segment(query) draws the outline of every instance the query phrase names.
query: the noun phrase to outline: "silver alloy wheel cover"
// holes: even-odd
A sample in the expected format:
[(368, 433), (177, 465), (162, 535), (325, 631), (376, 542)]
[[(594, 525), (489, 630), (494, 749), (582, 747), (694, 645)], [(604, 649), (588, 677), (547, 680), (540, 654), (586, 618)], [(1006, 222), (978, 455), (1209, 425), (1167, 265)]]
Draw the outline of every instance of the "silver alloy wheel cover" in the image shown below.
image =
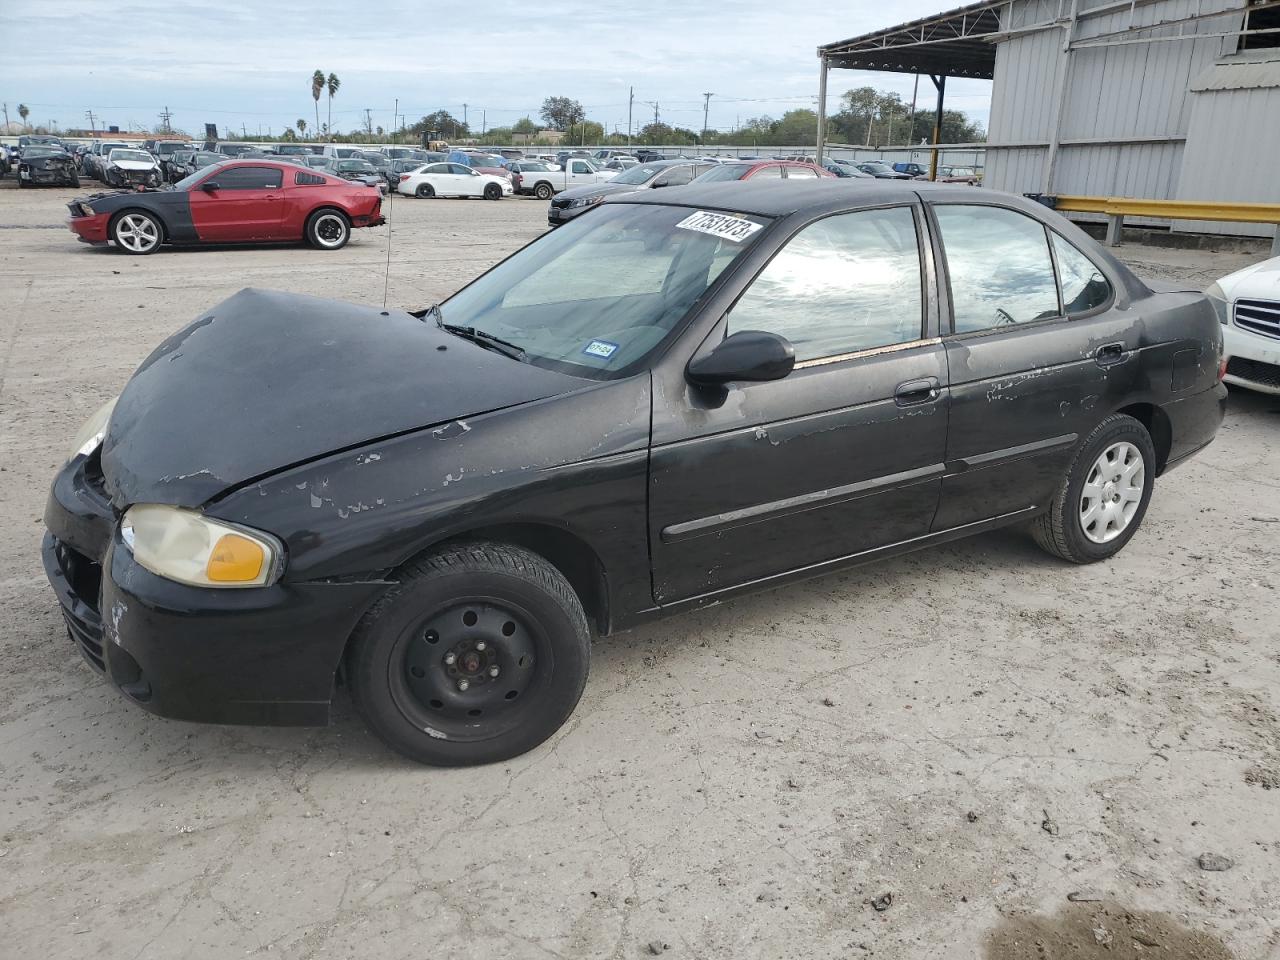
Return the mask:
[(115, 231), (116, 242), (134, 252), (145, 252), (154, 248), (160, 241), (159, 232), (155, 222), (148, 217), (138, 214), (125, 214), (117, 224)]
[(1127, 441), (1120, 441), (1106, 448), (1095, 461), (1087, 475), (1082, 489), (1079, 510), (1079, 519), (1084, 536), (1093, 543), (1105, 544), (1119, 536), (1129, 527), (1141, 504), (1145, 485), (1145, 464), (1141, 453), (1135, 445)]
[[(324, 247), (331, 247), (339, 245), (346, 237), (346, 225), (342, 218), (336, 214), (326, 213), (317, 218), (313, 227), (313, 233), (317, 243)], [(331, 240), (325, 238), (321, 233), (322, 227), (327, 223), (337, 223), (339, 230), (337, 237)]]

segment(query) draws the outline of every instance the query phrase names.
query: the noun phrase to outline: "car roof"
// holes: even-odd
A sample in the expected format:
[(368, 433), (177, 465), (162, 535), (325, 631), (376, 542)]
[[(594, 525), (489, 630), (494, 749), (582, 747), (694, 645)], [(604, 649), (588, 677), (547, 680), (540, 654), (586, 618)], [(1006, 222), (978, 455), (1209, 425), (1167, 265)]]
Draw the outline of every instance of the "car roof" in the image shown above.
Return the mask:
[(1030, 202), (1016, 196), (989, 191), (976, 191), (968, 185), (940, 185), (911, 180), (895, 181), (826, 178), (801, 184), (789, 183), (785, 180), (770, 180), (761, 182), (741, 181), (698, 182), (659, 191), (639, 191), (609, 197), (610, 203), (642, 203), (710, 208), (774, 218), (805, 211), (817, 213), (879, 203), (915, 203), (919, 194), (930, 200), (964, 199), (971, 202), (997, 198), (1011, 207), (1026, 209)]

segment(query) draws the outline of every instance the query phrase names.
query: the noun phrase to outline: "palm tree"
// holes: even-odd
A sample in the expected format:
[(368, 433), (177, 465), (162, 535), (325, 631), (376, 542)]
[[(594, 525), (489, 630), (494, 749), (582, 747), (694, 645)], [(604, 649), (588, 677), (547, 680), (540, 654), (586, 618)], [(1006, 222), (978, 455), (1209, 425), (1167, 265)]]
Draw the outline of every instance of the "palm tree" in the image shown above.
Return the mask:
[(300, 118), (296, 122), (296, 128), (298, 129), (300, 137), (305, 136), (305, 132), (307, 127), (306, 119)]
[(17, 109), (17, 111), (23, 122), (24, 128), (26, 125), (26, 121), (29, 114), (29, 109), (25, 104), (19, 103)]
[(315, 103), (316, 123), (317, 130), (320, 126), (318, 110), (318, 102), (321, 94), (324, 90), (325, 86), (325, 77), (322, 71), (318, 69), (313, 74), (311, 80), (311, 93)]
[(332, 130), (332, 122), (331, 118), (332, 106), (332, 100), (340, 88), (340, 81), (335, 73), (330, 72), (325, 82), (327, 89), (329, 101), (328, 107), (329, 111), (328, 118), (328, 125)]

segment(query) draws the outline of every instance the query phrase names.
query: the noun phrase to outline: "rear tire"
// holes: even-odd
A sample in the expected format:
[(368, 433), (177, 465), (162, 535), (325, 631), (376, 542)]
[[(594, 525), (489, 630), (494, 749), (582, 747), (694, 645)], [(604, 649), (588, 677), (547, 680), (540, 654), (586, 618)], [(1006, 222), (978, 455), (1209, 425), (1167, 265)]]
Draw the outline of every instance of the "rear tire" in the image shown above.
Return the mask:
[(312, 246), (318, 249), (333, 251), (343, 248), (350, 238), (351, 227), (349, 219), (339, 210), (332, 208), (323, 208), (311, 214), (305, 226), (305, 237)]
[(550, 184), (543, 182), (535, 186), (534, 193), (535, 197), (540, 200), (549, 200), (553, 195), (553, 190)]
[(420, 199), (430, 199), (435, 197), (435, 190), (430, 184), (424, 183), (416, 187), (415, 196)]
[(520, 547), (484, 541), (452, 545), (409, 565), (398, 575), (398, 581), (361, 619), (354, 632), (345, 663), (353, 702), (375, 734), (394, 750), (418, 762), (442, 766), (472, 765), (506, 760), (538, 746), (563, 725), (581, 697), (589, 670), (590, 636), (583, 608), (565, 577), (542, 557)]
[(485, 186), (483, 193), (484, 200), (498, 200), (502, 199), (503, 193), (502, 187), (495, 183), (490, 183)]
[(1031, 522), (1031, 533), (1038, 545), (1046, 551), (1072, 563), (1083, 564), (1109, 559), (1123, 548), (1140, 527), (1151, 498), (1158, 461), (1150, 435), (1142, 422), (1123, 414), (1113, 414), (1102, 421), (1080, 447), (1054, 495), (1049, 510)]

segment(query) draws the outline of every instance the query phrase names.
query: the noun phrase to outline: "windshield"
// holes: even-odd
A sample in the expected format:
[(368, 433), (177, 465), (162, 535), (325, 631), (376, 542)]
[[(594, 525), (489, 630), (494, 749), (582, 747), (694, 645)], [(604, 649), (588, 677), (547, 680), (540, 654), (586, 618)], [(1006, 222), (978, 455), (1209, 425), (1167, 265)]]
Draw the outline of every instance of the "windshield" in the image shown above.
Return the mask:
[(698, 182), (723, 181), (730, 181), (742, 179), (753, 167), (749, 164), (720, 164), (711, 168), (706, 172), (695, 178)]
[(151, 155), (141, 150), (121, 149), (111, 150), (108, 160), (115, 161), (133, 161), (151, 163), (152, 159)]
[(182, 142), (160, 142), (156, 148), (156, 152), (162, 155), (168, 155), (179, 151), (191, 149), (190, 145)]
[(719, 226), (735, 226), (747, 234), (739, 240), (723, 239), (704, 223), (709, 214), (669, 206), (608, 204), (541, 237), (441, 304), (444, 323), (476, 329), (508, 341), (524, 351), (528, 362), (580, 376), (605, 379), (618, 376), (653, 353), (672, 333), (721, 273), (754, 242), (765, 220), (732, 215)]
[(198, 169), (173, 185), (173, 190), (189, 190), (197, 181), (205, 178), (209, 173), (209, 168), (228, 162), (227, 160), (219, 159), (213, 162), (201, 164), (201, 156), (197, 154), (196, 161)]
[(373, 172), (373, 168), (371, 164), (366, 161), (360, 160), (342, 160), (337, 165), (337, 169), (343, 172)]
[(45, 156), (52, 156), (66, 153), (62, 149), (45, 146), (33, 146), (26, 147), (23, 153), (24, 158), (33, 158)]
[(892, 173), (896, 172), (886, 165), (886, 164), (874, 162), (868, 162), (861, 165), (861, 169), (867, 170), (871, 170), (878, 173)]
[(624, 184), (639, 185), (647, 182), (667, 167), (651, 164), (642, 164), (633, 167), (613, 178), (610, 182), (616, 184)]
[(526, 161), (518, 164), (518, 170), (521, 172), (550, 172), (549, 168), (545, 163), (537, 162), (530, 162)]

